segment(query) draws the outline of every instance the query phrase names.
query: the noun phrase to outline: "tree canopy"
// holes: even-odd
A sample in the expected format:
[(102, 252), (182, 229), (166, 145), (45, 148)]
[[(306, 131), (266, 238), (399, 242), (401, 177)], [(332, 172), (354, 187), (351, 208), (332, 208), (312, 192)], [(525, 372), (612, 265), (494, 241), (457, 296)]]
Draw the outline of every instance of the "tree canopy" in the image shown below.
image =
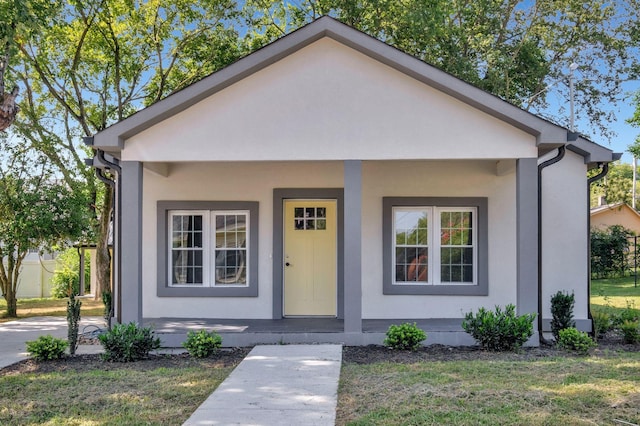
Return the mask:
[(609, 136), (607, 125), (612, 113), (604, 105), (616, 100), (620, 93), (620, 81), (628, 77), (637, 58), (628, 51), (637, 40), (638, 12), (637, 0), (627, 0), (609, 3), (602, 0), (537, 2), (518, 0), (246, 0), (239, 4), (232, 0), (95, 0), (52, 2), (45, 0), (6, 0), (0, 4), (0, 81), (20, 88), (20, 113), (10, 129), (12, 137), (45, 156), (69, 189), (87, 194), (96, 232), (99, 292), (108, 289), (110, 260), (107, 240), (113, 202), (112, 189), (104, 186), (82, 160), (89, 153), (81, 144), (81, 136), (89, 136), (219, 69), (271, 41), (323, 15), (327, 14), (521, 107), (566, 125), (568, 99), (567, 72), (571, 62), (580, 65), (575, 75), (577, 118), (586, 117), (593, 125), (594, 134)]
[[(87, 214), (85, 194), (74, 190), (62, 182), (56, 180), (50, 169), (46, 157), (17, 153), (4, 167), (0, 168), (0, 260), (0, 288), (7, 303), (7, 315), (16, 317), (16, 294), (22, 261), (30, 249), (35, 249), (52, 251), (54, 246), (62, 246), (82, 238), (87, 232)], [(6, 143), (1, 147), (7, 149)]]

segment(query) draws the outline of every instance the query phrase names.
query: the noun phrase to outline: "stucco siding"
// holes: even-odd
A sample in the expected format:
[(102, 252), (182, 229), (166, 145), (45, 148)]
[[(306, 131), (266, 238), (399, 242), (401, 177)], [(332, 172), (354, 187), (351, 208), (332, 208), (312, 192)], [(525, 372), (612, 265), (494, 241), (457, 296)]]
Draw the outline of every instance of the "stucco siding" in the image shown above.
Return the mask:
[[(144, 176), (143, 229), (143, 316), (150, 318), (162, 317), (205, 318), (272, 318), (272, 220), (273, 188), (286, 187), (343, 187), (343, 167), (341, 162), (289, 163), (185, 163), (172, 165), (170, 177), (166, 178), (145, 170)], [(157, 296), (157, 256), (156, 205), (159, 200), (218, 201), (259, 201), (258, 274), (259, 280), (258, 297), (199, 297), (178, 298)]]
[(587, 249), (588, 245), (587, 214), (587, 172), (583, 157), (567, 150), (565, 157), (558, 163), (544, 169), (543, 174), (542, 201), (542, 290), (543, 318), (551, 318), (550, 309), (550, 297), (559, 290), (575, 294), (575, 305), (574, 314), (576, 319), (586, 319), (588, 302), (587, 287)]
[[(460, 162), (455, 161), (435, 162), (368, 162), (363, 164), (363, 241), (362, 272), (363, 319), (408, 318), (458, 318), (468, 311), (484, 306), (492, 309), (495, 304), (503, 305), (516, 302), (516, 232), (515, 173), (500, 176), (496, 175), (495, 162), (487, 161)], [(485, 296), (396, 295), (382, 295), (382, 201), (382, 196), (475, 197), (488, 197), (489, 257), (489, 295)]]
[[(363, 162), (362, 181), (362, 302), (363, 318), (459, 318), (464, 312), (483, 306), (492, 307), (497, 304), (516, 303), (516, 238), (515, 173), (497, 176), (495, 161), (445, 161), (441, 162), (391, 161), (387, 162)], [(146, 170), (144, 174), (143, 230), (143, 316), (149, 318), (159, 317), (271, 318), (273, 305), (272, 254), (273, 189), (301, 187), (316, 188), (341, 188), (344, 182), (342, 162), (273, 163), (195, 163), (173, 164), (168, 179)], [(455, 197), (488, 197), (489, 255), (489, 296), (399, 296), (382, 294), (382, 196)], [(178, 298), (157, 296), (156, 255), (156, 207), (159, 200), (259, 201), (259, 284), (258, 297), (200, 297)]]
[(122, 160), (149, 161), (220, 161), (384, 159), (488, 159), (533, 157), (537, 155), (535, 137), (451, 97), (331, 39), (322, 39), (218, 92), (185, 110), (128, 139), (122, 152)]

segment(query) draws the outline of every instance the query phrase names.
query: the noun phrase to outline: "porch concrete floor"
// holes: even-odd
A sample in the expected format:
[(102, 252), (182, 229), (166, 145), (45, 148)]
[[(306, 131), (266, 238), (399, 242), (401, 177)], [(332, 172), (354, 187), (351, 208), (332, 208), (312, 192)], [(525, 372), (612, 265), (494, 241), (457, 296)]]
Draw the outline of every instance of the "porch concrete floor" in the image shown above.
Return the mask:
[[(151, 327), (158, 333), (173, 333), (182, 334), (192, 331), (202, 329), (214, 330), (219, 333), (344, 333), (344, 324), (343, 320), (332, 318), (319, 318), (255, 319), (195, 319), (173, 318), (145, 318), (143, 322), (144, 326)], [(391, 324), (414, 323), (427, 332), (462, 332), (461, 319), (368, 319), (363, 321), (363, 333), (385, 333)]]

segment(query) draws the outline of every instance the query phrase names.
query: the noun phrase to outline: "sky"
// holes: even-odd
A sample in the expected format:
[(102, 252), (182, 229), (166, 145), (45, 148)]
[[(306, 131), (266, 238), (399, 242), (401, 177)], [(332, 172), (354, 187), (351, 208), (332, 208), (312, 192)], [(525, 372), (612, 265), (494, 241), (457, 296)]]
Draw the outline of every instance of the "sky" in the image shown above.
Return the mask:
[[(610, 140), (610, 145), (608, 141), (593, 140), (596, 142), (611, 149), (615, 152), (624, 153), (621, 162), (632, 164), (632, 155), (626, 152), (629, 145), (633, 144), (635, 140), (640, 134), (640, 127), (633, 127), (625, 121), (633, 115), (635, 108), (633, 104), (633, 93), (640, 91), (640, 80), (636, 80), (625, 83), (623, 86), (625, 90), (622, 101), (616, 106), (612, 105), (608, 106), (616, 113), (617, 120), (610, 126), (618, 135)], [(586, 124), (584, 123), (577, 123), (578, 131)]]

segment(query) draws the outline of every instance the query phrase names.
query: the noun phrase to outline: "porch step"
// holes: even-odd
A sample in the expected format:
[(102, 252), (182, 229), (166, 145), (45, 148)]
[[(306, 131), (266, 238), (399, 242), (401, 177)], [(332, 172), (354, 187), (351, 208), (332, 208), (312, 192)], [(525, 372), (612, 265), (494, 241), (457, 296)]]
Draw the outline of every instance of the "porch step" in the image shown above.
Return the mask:
[(330, 426), (334, 425), (337, 402), (337, 393), (342, 355), (342, 345), (271, 345), (254, 347), (249, 354), (183, 425), (189, 426), (198, 425), (252, 425), (259, 424), (264, 426), (299, 425)]

